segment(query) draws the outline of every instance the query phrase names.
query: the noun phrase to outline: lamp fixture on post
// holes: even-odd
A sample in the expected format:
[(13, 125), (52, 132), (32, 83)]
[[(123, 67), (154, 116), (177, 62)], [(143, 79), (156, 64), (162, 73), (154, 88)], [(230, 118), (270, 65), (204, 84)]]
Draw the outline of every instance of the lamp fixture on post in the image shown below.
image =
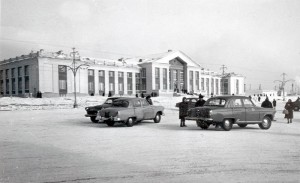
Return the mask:
[(77, 101), (76, 84), (76, 74), (78, 70), (79, 69), (84, 67), (84, 66), (88, 67), (89, 65), (85, 63), (81, 64), (80, 63), (77, 67), (76, 64), (76, 57), (77, 55), (77, 60), (80, 60), (80, 57), (78, 51), (75, 51), (75, 48), (71, 48), (74, 50), (70, 53), (70, 55), (72, 58), (72, 62), (71, 66), (65, 66), (67, 67), (71, 70), (74, 76), (74, 103), (73, 107), (76, 108), (78, 107)]

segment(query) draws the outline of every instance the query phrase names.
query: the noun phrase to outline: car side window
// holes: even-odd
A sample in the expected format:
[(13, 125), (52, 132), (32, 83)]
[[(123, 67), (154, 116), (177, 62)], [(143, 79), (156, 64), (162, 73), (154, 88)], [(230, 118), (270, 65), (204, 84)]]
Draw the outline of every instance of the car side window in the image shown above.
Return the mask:
[(244, 99), (243, 102), (245, 107), (254, 107), (254, 106), (250, 99)]
[(242, 104), (242, 103), (241, 99), (235, 99), (233, 102), (234, 107), (243, 107)]
[(150, 105), (149, 102), (145, 101), (147, 100), (142, 100), (142, 105), (145, 106), (149, 106)]
[(135, 100), (133, 103), (133, 107), (141, 107), (141, 103), (140, 100)]
[(113, 100), (111, 99), (107, 99), (105, 103), (108, 104), (112, 104), (113, 102)]

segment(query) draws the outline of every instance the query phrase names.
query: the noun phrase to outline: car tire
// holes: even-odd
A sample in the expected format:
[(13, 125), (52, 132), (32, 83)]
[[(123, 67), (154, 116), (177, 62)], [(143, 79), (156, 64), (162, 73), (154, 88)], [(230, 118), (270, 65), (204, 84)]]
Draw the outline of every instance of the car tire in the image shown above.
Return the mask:
[(127, 122), (126, 123), (127, 127), (132, 127), (134, 125), (134, 121), (136, 121), (132, 118), (128, 118)]
[(271, 119), (269, 117), (265, 116), (262, 120), (262, 123), (259, 124), (259, 127), (262, 129), (266, 130), (270, 128), (272, 123)]
[(100, 121), (96, 120), (96, 118), (97, 117), (93, 116), (89, 118), (91, 119), (90, 120), (94, 123), (98, 123)]
[(114, 123), (116, 122), (109, 120), (107, 121), (105, 121), (108, 126), (114, 126)]
[(159, 123), (161, 120), (161, 114), (159, 113), (157, 113), (154, 118), (153, 121), (154, 119), (154, 123)]
[(239, 127), (244, 128), (248, 125), (246, 124), (238, 124)]
[(223, 130), (228, 131), (230, 131), (232, 128), (232, 120), (228, 119), (224, 119), (224, 120), (221, 126), (222, 126)]
[(210, 124), (207, 123), (202, 120), (197, 120), (196, 122), (198, 127), (200, 127), (202, 129), (208, 129), (210, 125)]
[(294, 109), (294, 111), (299, 111), (299, 107), (297, 106), (295, 106)]

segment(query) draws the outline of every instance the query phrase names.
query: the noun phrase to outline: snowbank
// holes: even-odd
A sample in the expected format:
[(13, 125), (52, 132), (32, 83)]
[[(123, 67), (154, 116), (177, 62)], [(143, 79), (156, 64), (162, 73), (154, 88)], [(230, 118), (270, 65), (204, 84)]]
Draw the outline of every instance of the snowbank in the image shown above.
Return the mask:
[[(74, 101), (74, 97), (68, 97), (46, 98), (30, 98), (8, 97), (0, 97), (0, 111), (7, 110), (35, 110), (56, 109), (60, 108), (62, 109), (73, 108)], [(152, 102), (153, 100), (154, 105), (161, 105), (168, 109), (175, 109), (175, 104), (181, 101), (183, 97), (196, 97), (198, 96), (185, 95), (183, 96), (174, 97), (172, 96), (166, 96), (152, 97)], [(83, 108), (89, 106), (98, 105), (103, 103), (107, 98), (102, 96), (88, 96), (84, 97), (77, 97), (77, 103), (79, 108)], [(277, 103), (285, 103), (288, 99), (292, 99), (292, 102), (296, 100), (298, 96), (289, 96), (291, 97), (286, 97), (286, 101), (283, 102), (281, 98), (276, 98)], [(265, 98), (262, 98), (260, 102), (253, 100), (258, 107)], [(270, 98), (271, 102), (274, 99)], [(207, 100), (207, 98), (204, 99)]]

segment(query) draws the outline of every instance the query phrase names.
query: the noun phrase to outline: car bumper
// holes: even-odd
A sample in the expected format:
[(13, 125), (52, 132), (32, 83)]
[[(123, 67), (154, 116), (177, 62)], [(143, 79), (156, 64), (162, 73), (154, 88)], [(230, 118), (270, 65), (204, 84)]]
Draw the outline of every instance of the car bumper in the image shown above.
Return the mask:
[(117, 117), (107, 117), (109, 118), (105, 117), (97, 116), (96, 119), (97, 120), (101, 121), (99, 122), (109, 121), (107, 120), (112, 121), (119, 122), (124, 120), (121, 120), (121, 118)]
[(186, 120), (199, 120), (208, 121), (212, 122), (214, 120), (211, 118), (197, 117), (185, 117)]
[(96, 117), (98, 115), (94, 114), (85, 114), (85, 117)]

